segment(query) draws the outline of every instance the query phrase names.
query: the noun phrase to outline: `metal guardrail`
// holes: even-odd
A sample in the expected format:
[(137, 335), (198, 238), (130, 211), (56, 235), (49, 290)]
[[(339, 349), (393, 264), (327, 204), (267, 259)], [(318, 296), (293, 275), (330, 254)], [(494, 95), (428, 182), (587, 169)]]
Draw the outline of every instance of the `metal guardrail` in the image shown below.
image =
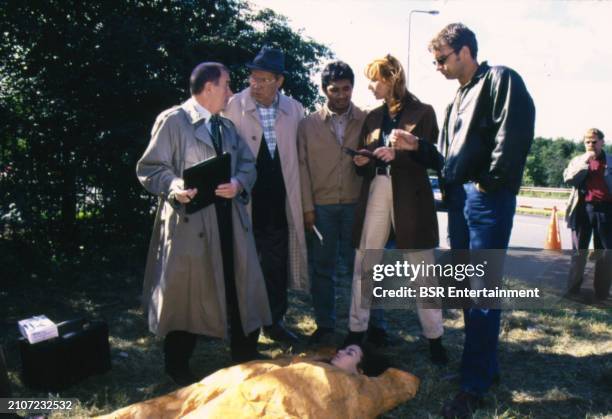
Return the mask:
[(535, 187), (525, 186), (520, 188), (521, 193), (522, 192), (528, 192), (549, 193), (567, 193), (567, 194), (571, 193), (571, 188), (564, 188), (542, 187)]

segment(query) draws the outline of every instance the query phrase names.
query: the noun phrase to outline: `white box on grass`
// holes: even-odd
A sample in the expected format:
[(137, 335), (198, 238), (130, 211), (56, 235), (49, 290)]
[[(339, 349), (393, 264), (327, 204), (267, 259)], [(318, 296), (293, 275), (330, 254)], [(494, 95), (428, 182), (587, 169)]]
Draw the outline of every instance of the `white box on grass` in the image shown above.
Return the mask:
[(22, 336), (28, 340), (30, 344), (36, 343), (53, 338), (58, 337), (58, 326), (44, 315), (41, 315), (18, 321), (18, 326)]

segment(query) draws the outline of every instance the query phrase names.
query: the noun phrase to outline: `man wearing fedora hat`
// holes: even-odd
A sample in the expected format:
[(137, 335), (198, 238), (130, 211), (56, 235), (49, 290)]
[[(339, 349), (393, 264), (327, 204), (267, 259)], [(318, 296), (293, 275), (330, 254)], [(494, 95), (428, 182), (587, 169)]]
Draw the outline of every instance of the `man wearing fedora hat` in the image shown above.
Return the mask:
[(239, 133), (247, 143), (256, 159), (257, 180), (253, 189), (251, 213), (256, 244), (267, 288), (273, 324), (264, 328), (264, 334), (271, 339), (288, 343), (296, 343), (297, 336), (283, 326), (283, 318), (287, 310), (287, 287), (307, 290), (307, 263), (297, 148), (297, 132), (298, 124), (304, 115), (303, 107), (299, 102), (279, 92), (284, 81), (285, 73), (285, 59), (282, 51), (264, 46), (252, 62), (246, 65), (250, 70), (249, 87), (233, 96), (224, 113), (236, 126)]

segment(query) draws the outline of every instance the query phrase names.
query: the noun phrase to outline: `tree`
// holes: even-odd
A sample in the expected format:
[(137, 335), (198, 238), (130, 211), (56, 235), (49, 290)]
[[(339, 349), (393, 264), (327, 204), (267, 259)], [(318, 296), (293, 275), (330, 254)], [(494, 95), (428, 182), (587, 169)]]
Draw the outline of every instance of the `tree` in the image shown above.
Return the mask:
[(542, 186), (545, 182), (545, 169), (541, 158), (542, 150), (548, 146), (551, 140), (538, 137), (534, 139), (530, 151), (527, 157), (523, 179), (523, 185), (534, 186)]
[(532, 186), (555, 187), (561, 187), (565, 186), (563, 180), (563, 172), (572, 157), (578, 153), (579, 145), (573, 141), (561, 138), (555, 140), (538, 137), (533, 142), (530, 153), (527, 158), (526, 166), (523, 181), (524, 185)]
[(244, 64), (252, 59), (263, 44), (275, 45), (286, 52), (288, 73), (286, 91), (311, 109), (320, 98), (311, 80), (322, 59), (332, 57), (326, 47), (291, 30), (285, 18), (267, 10), (254, 13), (243, 0), (122, 1), (50, 0), (46, 2), (6, 1), (0, 9), (0, 56), (0, 109), (3, 115), (0, 133), (0, 177), (3, 200), (0, 204), (0, 228), (4, 241), (20, 241), (44, 258), (67, 251), (72, 255), (82, 245), (103, 246), (118, 242), (138, 242), (143, 248), (150, 228), (153, 198), (147, 196), (136, 180), (134, 172), (135, 163), (148, 143), (150, 129), (157, 113), (187, 98), (189, 72), (201, 61), (221, 61), (231, 68), (235, 88), (243, 86), (247, 75)]

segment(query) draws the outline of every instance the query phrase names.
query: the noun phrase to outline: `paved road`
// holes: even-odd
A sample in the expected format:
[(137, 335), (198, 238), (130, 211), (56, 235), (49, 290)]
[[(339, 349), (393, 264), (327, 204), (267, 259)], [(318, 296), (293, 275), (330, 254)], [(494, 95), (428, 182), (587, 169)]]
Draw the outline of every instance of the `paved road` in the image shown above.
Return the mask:
[[(545, 217), (525, 215), (516, 215), (514, 219), (514, 225), (510, 241), (510, 247), (516, 247), (538, 249), (542, 250), (549, 222), (549, 217)], [(542, 262), (529, 262), (530, 258), (520, 258), (520, 268), (525, 272), (530, 272), (528, 277), (544, 278), (550, 274), (555, 278), (553, 282), (558, 286), (564, 287), (565, 278), (569, 269), (569, 253), (564, 252), (557, 263), (543, 265)], [(588, 260), (585, 269), (585, 274), (581, 294), (572, 300), (576, 304), (595, 305), (599, 307), (612, 309), (612, 296), (604, 303), (594, 302), (593, 287), (594, 261)], [(440, 248), (448, 248), (447, 241), (447, 212), (438, 212), (438, 218), (440, 229)], [(563, 249), (571, 249), (570, 230), (565, 227), (565, 222), (560, 220), (561, 243)], [(531, 254), (541, 257), (544, 252)], [(516, 250), (513, 254), (517, 255), (520, 250)], [(590, 248), (594, 247), (591, 242)]]
[[(544, 245), (550, 219), (547, 217), (524, 215), (516, 215), (514, 219), (514, 224), (510, 242), (510, 247), (520, 247), (542, 249)], [(447, 237), (447, 216), (446, 212), (437, 212), (440, 231), (440, 247), (444, 248), (448, 248)], [(558, 217), (561, 236), (562, 249), (571, 249), (571, 232), (566, 227), (562, 217)]]

